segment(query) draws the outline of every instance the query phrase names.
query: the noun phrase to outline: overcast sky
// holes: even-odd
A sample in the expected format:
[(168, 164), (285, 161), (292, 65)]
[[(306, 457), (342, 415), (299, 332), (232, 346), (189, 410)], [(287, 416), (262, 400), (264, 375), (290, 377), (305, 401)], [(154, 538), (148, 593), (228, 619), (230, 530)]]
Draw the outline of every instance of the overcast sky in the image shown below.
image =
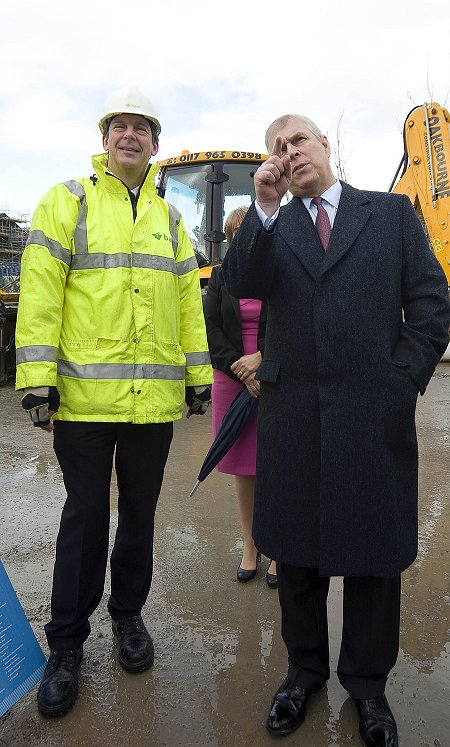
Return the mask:
[(0, 62), (0, 208), (12, 213), (31, 213), (43, 193), (54, 183), (92, 174), (90, 156), (103, 150), (97, 124), (106, 95), (127, 84), (136, 84), (153, 100), (162, 124), (159, 156), (162, 160), (183, 150), (264, 150), (264, 133), (269, 123), (279, 115), (290, 112), (308, 115), (322, 128), (335, 148), (340, 117), (341, 153), (349, 183), (360, 188), (387, 190), (402, 155), (402, 125), (410, 109), (428, 100), (450, 106), (450, 4), (441, 0), (379, 0), (375, 4), (355, 0), (266, 3), (242, 0), (203, 1), (98, 0), (17, 0), (2, 4)]

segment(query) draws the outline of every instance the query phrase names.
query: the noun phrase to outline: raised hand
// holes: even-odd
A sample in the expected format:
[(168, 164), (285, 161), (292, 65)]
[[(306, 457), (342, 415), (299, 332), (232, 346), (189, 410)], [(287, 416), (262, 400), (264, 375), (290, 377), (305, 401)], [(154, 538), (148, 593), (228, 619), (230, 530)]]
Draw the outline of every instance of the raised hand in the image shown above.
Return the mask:
[(267, 216), (271, 217), (279, 208), (283, 197), (289, 189), (292, 173), (290, 157), (285, 153), (283, 156), (282, 149), (282, 137), (276, 137), (271, 156), (259, 167), (255, 174), (254, 180), (256, 192), (256, 196), (258, 203)]

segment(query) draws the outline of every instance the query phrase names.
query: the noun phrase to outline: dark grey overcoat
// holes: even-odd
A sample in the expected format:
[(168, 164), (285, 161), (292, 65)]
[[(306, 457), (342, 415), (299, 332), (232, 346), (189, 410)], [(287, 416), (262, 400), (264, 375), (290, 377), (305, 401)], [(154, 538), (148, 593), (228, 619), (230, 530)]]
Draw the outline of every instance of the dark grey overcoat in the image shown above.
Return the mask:
[(269, 301), (264, 358), (257, 375), (261, 382), (258, 422), (258, 447), (254, 526), (255, 545), (267, 556), (293, 565), (318, 568), (322, 575), (395, 576), (412, 563), (417, 554), (417, 526), (418, 454), (415, 425), (415, 409), (418, 392), (423, 393), (448, 342), (449, 308), (446, 279), (407, 196), (361, 191), (344, 184), (328, 250), (324, 253), (310, 215), (301, 200), (295, 197), (281, 210), (272, 233), (264, 230), (253, 206), (249, 210), (223, 263), (223, 276), (230, 293), (236, 297), (251, 297)]

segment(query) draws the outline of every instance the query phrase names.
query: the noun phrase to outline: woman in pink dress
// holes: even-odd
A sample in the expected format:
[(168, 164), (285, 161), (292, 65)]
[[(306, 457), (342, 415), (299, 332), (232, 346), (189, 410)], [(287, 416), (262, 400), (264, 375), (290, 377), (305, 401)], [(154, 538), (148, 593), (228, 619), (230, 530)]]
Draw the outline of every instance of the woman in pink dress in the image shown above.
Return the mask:
[[(220, 267), (215, 267), (211, 275), (204, 301), (204, 309), (211, 359), (214, 370), (214, 383), (212, 389), (212, 424), (214, 438), (228, 408), (235, 397), (245, 386), (253, 397), (259, 396), (259, 382), (254, 378), (262, 359), (261, 349), (264, 342), (266, 310), (257, 299), (233, 299), (223, 285)], [(260, 554), (254, 544), (252, 530), (256, 461), (256, 429), (257, 407), (235, 443), (217, 466), (218, 471), (235, 476), (235, 480), (243, 538), (243, 556), (237, 571), (237, 580), (244, 583), (255, 577)], [(244, 206), (230, 213), (225, 224), (225, 233), (229, 246), (247, 210)], [(276, 565), (272, 560), (266, 573), (267, 584), (271, 587), (277, 586)]]

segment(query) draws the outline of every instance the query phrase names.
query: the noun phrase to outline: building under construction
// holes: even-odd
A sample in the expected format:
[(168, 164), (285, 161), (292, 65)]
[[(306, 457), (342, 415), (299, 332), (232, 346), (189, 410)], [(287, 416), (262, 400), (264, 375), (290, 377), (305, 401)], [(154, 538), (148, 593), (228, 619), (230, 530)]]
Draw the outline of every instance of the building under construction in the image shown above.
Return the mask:
[(29, 217), (23, 214), (15, 217), (11, 217), (5, 212), (0, 212), (0, 288), (7, 286), (9, 290), (16, 290), (13, 286), (18, 282), (20, 271), (20, 260), (28, 237)]
[(5, 212), (0, 210), (0, 385), (14, 375), (15, 363), (14, 333), (18, 302), (20, 267), (21, 256), (24, 250), (28, 236), (29, 228), (29, 218), (24, 213), (13, 218)]

